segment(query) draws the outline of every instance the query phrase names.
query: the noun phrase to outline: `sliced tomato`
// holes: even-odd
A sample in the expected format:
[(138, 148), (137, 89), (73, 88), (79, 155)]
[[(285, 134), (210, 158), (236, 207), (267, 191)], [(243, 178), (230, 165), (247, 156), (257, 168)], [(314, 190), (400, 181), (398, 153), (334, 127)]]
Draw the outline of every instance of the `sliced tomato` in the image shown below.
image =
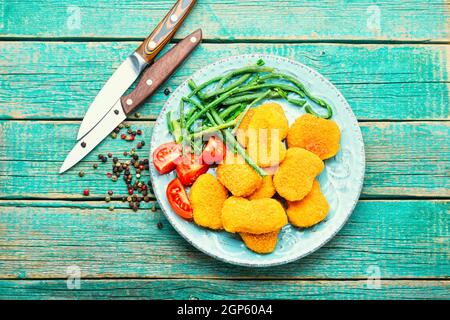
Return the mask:
[(152, 155), (153, 163), (157, 171), (161, 174), (165, 174), (170, 172), (175, 169), (177, 160), (182, 156), (182, 146), (174, 142), (170, 142), (161, 145), (154, 151)]
[(226, 149), (225, 145), (222, 141), (222, 140), (215, 136), (211, 136), (205, 148), (202, 153), (202, 158), (203, 162), (210, 165), (213, 164), (218, 164), (222, 162), (224, 158), (225, 152), (226, 154)]
[(181, 217), (187, 220), (191, 220), (193, 216), (193, 212), (188, 196), (184, 187), (180, 180), (181, 179), (176, 178), (171, 181), (167, 187), (166, 192), (166, 196), (173, 210)]
[(207, 172), (209, 168), (208, 164), (204, 164), (199, 156), (189, 153), (184, 156), (179, 162), (176, 167), (176, 172), (178, 177), (183, 185), (188, 186), (192, 185), (199, 176)]

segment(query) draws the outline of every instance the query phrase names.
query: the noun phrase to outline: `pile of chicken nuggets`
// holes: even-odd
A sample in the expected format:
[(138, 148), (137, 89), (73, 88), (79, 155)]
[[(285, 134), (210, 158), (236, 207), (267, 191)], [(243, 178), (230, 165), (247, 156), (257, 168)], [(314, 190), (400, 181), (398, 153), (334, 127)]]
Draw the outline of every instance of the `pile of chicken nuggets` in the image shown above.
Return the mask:
[(324, 168), (324, 160), (337, 155), (340, 143), (340, 131), (336, 122), (305, 114), (296, 119), (290, 127), (282, 107), (276, 103), (266, 103), (256, 108), (250, 109), (242, 120), (236, 134), (238, 141), (246, 150), (251, 159), (266, 171), (267, 175), (262, 177), (241, 158), (232, 152), (228, 152), (223, 162), (218, 165), (215, 176), (209, 173), (204, 174), (197, 179), (190, 190), (190, 199), (193, 210), (193, 221), (200, 226), (215, 230), (224, 230), (231, 233), (237, 233), (249, 249), (260, 254), (266, 254), (274, 251), (277, 243), (280, 230), (289, 223), (296, 227), (305, 228), (315, 225), (324, 220), (329, 211), (329, 205), (316, 178)]

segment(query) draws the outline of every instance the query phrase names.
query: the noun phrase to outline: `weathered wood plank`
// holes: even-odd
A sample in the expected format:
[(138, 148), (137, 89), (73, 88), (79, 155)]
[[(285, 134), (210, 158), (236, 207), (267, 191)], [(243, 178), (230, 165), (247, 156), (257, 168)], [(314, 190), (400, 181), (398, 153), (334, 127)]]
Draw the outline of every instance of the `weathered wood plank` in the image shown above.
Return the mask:
[[(126, 193), (126, 186), (120, 182), (112, 183), (105, 175), (111, 168), (110, 164), (101, 164), (98, 170), (92, 170), (92, 163), (98, 162), (97, 154), (110, 152), (124, 160), (122, 152), (136, 146), (136, 141), (132, 143), (121, 140), (108, 138), (77, 166), (64, 175), (58, 175), (58, 170), (67, 153), (73, 146), (79, 122), (63, 121), (0, 121), (0, 198), (48, 198), (57, 199), (80, 198), (84, 188), (89, 187), (93, 197), (103, 197), (108, 189), (112, 189), (117, 194)], [(435, 197), (450, 197), (450, 153), (448, 143), (450, 122), (378, 122), (372, 123), (366, 122), (361, 124), (366, 147), (367, 161), (365, 183), (362, 193), (362, 197), (383, 197), (387, 196), (400, 197), (408, 196)], [(148, 156), (152, 124), (149, 120), (133, 123), (134, 128), (138, 126), (144, 130), (143, 138), (147, 143), (139, 154)], [(83, 178), (78, 178), (78, 172), (81, 168), (87, 172)]]
[[(449, 39), (449, 17), (448, 2), (444, 0), (413, 0), (409, 2), (381, 0), (376, 1), (366, 0), (345, 2), (341, 1), (305, 1), (233, 0), (226, 1), (214, 0), (201, 0), (196, 6), (177, 36), (178, 39), (194, 28), (203, 27), (206, 39), (235, 40), (249, 39), (268, 40), (278, 39), (287, 40), (361, 40), (368, 39), (372, 40), (435, 41), (445, 41)], [(144, 38), (159, 21), (173, 4), (174, 0), (137, 0), (117, 1), (99, 0), (95, 1), (83, 0), (75, 2), (67, 0), (53, 0), (44, 2), (36, 0), (25, 1), (10, 0), (4, 2), (0, 29), (2, 37), (75, 37)]]
[[(162, 92), (167, 86), (174, 89), (189, 76), (200, 68), (218, 59), (244, 53), (265, 53), (285, 56), (302, 62), (316, 69), (332, 81), (342, 92), (349, 102), (359, 119), (396, 120), (421, 119), (449, 119), (449, 95), (450, 45), (403, 45), (399, 46), (383, 45), (275, 44), (242, 44), (203, 44), (161, 90), (144, 106), (140, 108), (143, 118), (154, 119), (158, 114), (167, 98)], [(98, 91), (125, 57), (130, 53), (137, 44), (128, 42), (88, 43), (30, 42), (0, 42), (0, 119), (81, 119)], [(24, 56), (23, 52), (34, 52)]]
[[(299, 279), (366, 279), (378, 272), (383, 279), (394, 278), (447, 278), (450, 270), (449, 257), (449, 201), (368, 201), (360, 202), (346, 225), (328, 244), (313, 254), (299, 261), (283, 266), (260, 269), (233, 266), (213, 259), (196, 250), (177, 234), (160, 211), (143, 210), (136, 213), (124, 208), (125, 204), (116, 203), (117, 209), (113, 212), (107, 211), (107, 203), (97, 202), (93, 203), (62, 201), (47, 202), (43, 201), (0, 201), (0, 278), (22, 279), (51, 278), (65, 279), (67, 266), (79, 266), (83, 278), (143, 278), (153, 278), (166, 277), (170, 278)], [(156, 227), (159, 221), (163, 221), (163, 230)]]
[(420, 281), (414, 280), (382, 281), (380, 287), (376, 289), (365, 281), (240, 281), (237, 286), (236, 281), (216, 280), (131, 280), (82, 280), (80, 289), (68, 290), (66, 280), (38, 280), (34, 281), (0, 280), (0, 299), (7, 299), (101, 299), (206, 299), (210, 300), (221, 299), (285, 299), (318, 300), (326, 299), (335, 300), (348, 299), (352, 300), (383, 299), (449, 299), (450, 281)]

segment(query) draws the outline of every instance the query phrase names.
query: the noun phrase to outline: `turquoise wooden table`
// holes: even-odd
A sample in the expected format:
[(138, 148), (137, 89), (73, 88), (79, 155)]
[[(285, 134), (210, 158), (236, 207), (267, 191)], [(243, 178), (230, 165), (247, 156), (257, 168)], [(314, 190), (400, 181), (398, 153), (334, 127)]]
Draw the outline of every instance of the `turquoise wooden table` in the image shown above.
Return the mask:
[[(450, 3), (445, 0), (272, 1), (200, 0), (176, 36), (174, 43), (198, 27), (203, 27), (205, 40), (188, 61), (153, 98), (140, 109), (141, 117), (129, 122), (144, 130), (145, 140), (149, 142), (154, 121), (167, 97), (163, 93), (164, 87), (174, 89), (195, 70), (220, 58), (243, 53), (270, 53), (292, 58), (316, 69), (331, 80), (346, 97), (359, 120), (365, 142), (367, 162), (365, 182), (359, 204), (349, 221), (333, 240), (317, 252), (299, 261), (283, 266), (255, 270), (219, 262), (194, 249), (173, 230), (159, 210), (152, 211), (153, 201), (135, 213), (120, 201), (113, 201), (116, 208), (112, 213), (103, 199), (108, 188), (123, 194), (125, 185), (112, 182), (105, 177), (106, 167), (91, 170), (97, 153), (120, 153), (128, 146), (125, 141), (107, 139), (76, 168), (61, 176), (58, 169), (73, 144), (80, 121), (96, 93), (120, 63), (154, 27), (172, 5), (173, 0), (70, 0), (36, 1), (0, 0), (0, 298), (42, 299), (53, 298), (218, 298), (369, 299), (450, 298), (449, 230), (450, 168), (449, 134), (450, 66)], [(91, 197), (83, 197), (82, 190), (90, 187)], [(87, 171), (83, 178), (77, 177), (80, 169)], [(143, 150), (148, 153), (148, 142)]]

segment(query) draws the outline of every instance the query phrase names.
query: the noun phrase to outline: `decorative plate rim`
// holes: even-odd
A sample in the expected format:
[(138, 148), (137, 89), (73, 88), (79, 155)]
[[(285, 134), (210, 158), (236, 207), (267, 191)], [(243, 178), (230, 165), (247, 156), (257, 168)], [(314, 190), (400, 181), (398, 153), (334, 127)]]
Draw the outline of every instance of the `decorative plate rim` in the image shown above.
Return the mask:
[[(357, 177), (359, 184), (350, 208), (341, 224), (327, 237), (321, 240), (319, 244), (315, 246), (310, 250), (301, 254), (271, 262), (265, 262), (249, 263), (232, 260), (216, 254), (205, 249), (195, 243), (190, 239), (189, 235), (180, 230), (173, 218), (166, 211), (158, 194), (155, 191), (155, 196), (165, 216), (175, 230), (191, 245), (200, 251), (220, 261), (240, 266), (249, 267), (256, 267), (260, 268), (277, 266), (287, 264), (298, 260), (307, 256), (321, 248), (332, 239), (334, 238), (347, 222), (351, 215), (352, 215), (361, 195), (365, 173), (366, 162), (364, 141), (361, 130), (358, 124), (358, 121), (346, 99), (338, 89), (325, 77), (316, 70), (301, 63), (295, 60), (276, 55), (255, 53), (249, 54), (236, 55), (218, 60), (201, 68), (190, 76), (179, 85), (164, 104), (155, 122), (153, 130), (163, 121), (163, 117), (174, 99), (178, 97), (180, 91), (187, 85), (189, 80), (197, 78), (213, 67), (230, 61), (249, 58), (265, 58), (281, 60), (285, 62), (307, 70), (321, 80), (329, 89), (333, 91), (341, 101), (352, 122), (352, 129), (356, 135), (361, 147), (359, 151), (361, 166), (361, 171)], [(152, 164), (150, 167), (151, 181), (154, 189), (157, 173)], [(153, 134), (150, 145), (150, 158), (156, 142), (156, 135)]]

